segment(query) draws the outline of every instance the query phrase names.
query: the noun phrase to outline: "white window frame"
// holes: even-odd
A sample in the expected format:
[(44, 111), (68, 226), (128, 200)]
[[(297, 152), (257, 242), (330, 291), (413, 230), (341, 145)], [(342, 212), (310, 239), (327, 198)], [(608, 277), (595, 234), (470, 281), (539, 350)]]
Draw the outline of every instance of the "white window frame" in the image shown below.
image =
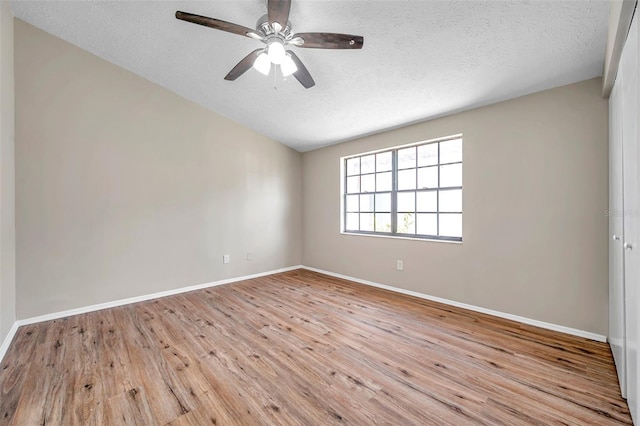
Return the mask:
[[(440, 143), (460, 139), (461, 146), (463, 146), (462, 134), (440, 138), (346, 156), (340, 159), (341, 183), (340, 197), (341, 201), (340, 216), (340, 232), (344, 234), (370, 236), (423, 240), (431, 240), (447, 242), (462, 242), (462, 231), (459, 236), (441, 235), (440, 228), (441, 215), (459, 214), (463, 217), (463, 207), (458, 211), (442, 211), (440, 207), (440, 193), (452, 190), (459, 190), (462, 194), (463, 184), (461, 177), (460, 185), (450, 186), (441, 186), (441, 167), (460, 164), (463, 174), (463, 153), (462, 151), (460, 161), (446, 162), (441, 162)], [(436, 210), (425, 212), (419, 211), (415, 201), (413, 212), (400, 212), (400, 214), (412, 214), (414, 222), (413, 226), (416, 227), (415, 221), (419, 214), (430, 214), (436, 216), (436, 234), (418, 234), (416, 228), (414, 233), (398, 232), (398, 194), (416, 192), (416, 198), (418, 193), (435, 193), (436, 205)], [(358, 182), (362, 182), (362, 176), (376, 176), (389, 171), (385, 169), (379, 172), (376, 165), (373, 172), (362, 173), (360, 168), (356, 174), (349, 174), (347, 168), (347, 161), (377, 154), (384, 154), (390, 152), (392, 157), (392, 166), (391, 170), (392, 184), (390, 190), (378, 191), (377, 185), (374, 191), (362, 191), (361, 187), (355, 192), (347, 193), (348, 178), (359, 177)], [(359, 221), (363, 214), (371, 214), (375, 215), (376, 211), (362, 210), (359, 200), (358, 210), (347, 210), (347, 197), (357, 195), (360, 201), (360, 195), (385, 195), (390, 193), (391, 205), (389, 211), (379, 211), (378, 214), (390, 214), (391, 220), (391, 228), (389, 232), (375, 230), (376, 225), (374, 220), (374, 230), (361, 230), (360, 221), (357, 229), (347, 229), (347, 214), (358, 214)], [(437, 162), (428, 166), (419, 164), (417, 157), (415, 166), (403, 169), (398, 169), (398, 151), (408, 148), (425, 146), (425, 145), (437, 144)], [(438, 173), (437, 187), (418, 187), (418, 179), (419, 169), (435, 168)], [(399, 171), (416, 169), (416, 189), (398, 189), (398, 175)]]

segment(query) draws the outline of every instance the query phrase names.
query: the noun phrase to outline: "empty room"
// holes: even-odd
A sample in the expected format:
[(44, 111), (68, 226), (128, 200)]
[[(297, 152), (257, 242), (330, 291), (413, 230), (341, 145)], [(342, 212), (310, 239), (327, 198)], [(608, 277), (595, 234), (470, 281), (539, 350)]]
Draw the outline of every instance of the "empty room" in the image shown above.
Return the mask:
[(640, 33), (635, 0), (419, 0), (11, 1), (0, 0), (0, 425), (640, 425), (639, 385), (640, 291)]

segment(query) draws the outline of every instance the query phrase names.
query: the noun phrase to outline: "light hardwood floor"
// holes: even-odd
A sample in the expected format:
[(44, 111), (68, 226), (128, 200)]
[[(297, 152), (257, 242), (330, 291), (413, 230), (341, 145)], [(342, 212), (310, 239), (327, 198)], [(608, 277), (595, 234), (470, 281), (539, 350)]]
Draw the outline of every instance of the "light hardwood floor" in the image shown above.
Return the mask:
[(573, 424), (596, 425), (631, 423), (627, 405), (621, 397), (608, 345), (349, 282), (304, 270), (299, 270), (23, 327), (18, 332), (0, 367), (0, 424), (31, 425), (41, 424), (240, 425), (265, 424), (292, 425), (354, 424), (359, 425)]

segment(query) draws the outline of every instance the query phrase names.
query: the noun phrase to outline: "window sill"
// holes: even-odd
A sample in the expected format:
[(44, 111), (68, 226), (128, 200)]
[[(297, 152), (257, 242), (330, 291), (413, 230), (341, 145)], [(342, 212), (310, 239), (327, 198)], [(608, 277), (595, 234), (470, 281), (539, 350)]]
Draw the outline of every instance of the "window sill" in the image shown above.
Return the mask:
[(368, 237), (381, 238), (394, 239), (416, 241), (425, 242), (429, 242), (444, 243), (462, 245), (463, 241), (447, 240), (441, 239), (419, 238), (409, 237), (390, 235), (386, 235), (370, 234), (351, 232), (341, 231), (340, 233), (343, 235), (363, 237)]

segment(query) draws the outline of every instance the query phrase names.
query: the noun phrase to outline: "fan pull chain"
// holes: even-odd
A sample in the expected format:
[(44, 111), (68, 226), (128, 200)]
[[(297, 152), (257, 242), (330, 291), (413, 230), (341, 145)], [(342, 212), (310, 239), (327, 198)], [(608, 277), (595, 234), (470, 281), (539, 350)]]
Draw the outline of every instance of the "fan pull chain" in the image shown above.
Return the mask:
[(277, 76), (278, 70), (278, 66), (274, 64), (274, 90), (277, 90), (277, 83), (278, 79)]

